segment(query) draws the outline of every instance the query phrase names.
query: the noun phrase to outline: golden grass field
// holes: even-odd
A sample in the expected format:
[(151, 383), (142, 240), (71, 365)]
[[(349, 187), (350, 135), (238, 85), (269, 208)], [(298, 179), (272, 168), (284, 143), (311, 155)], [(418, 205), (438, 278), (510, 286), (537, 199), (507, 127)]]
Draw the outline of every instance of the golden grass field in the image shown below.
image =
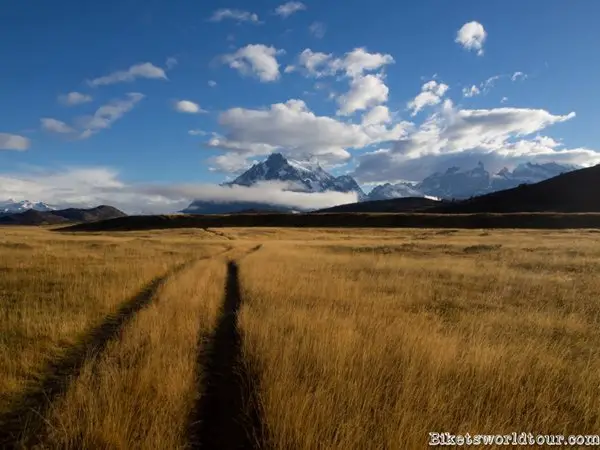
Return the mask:
[[(545, 434), (594, 434), (600, 429), (600, 283), (595, 275), (600, 267), (600, 233), (593, 230), (553, 231), (386, 229), (310, 229), (240, 228), (104, 233), (58, 233), (46, 228), (0, 228), (0, 448), (172, 449), (211, 447), (201, 422), (226, 429), (222, 448), (232, 448), (241, 422), (248, 436), (245, 447), (284, 449), (407, 449), (428, 447), (428, 432), (503, 434), (522, 431)], [(230, 262), (238, 263), (240, 308), (229, 306), (225, 291), (232, 291)], [(228, 384), (236, 378), (244, 385), (238, 402)], [(239, 344), (228, 325), (235, 323)]]

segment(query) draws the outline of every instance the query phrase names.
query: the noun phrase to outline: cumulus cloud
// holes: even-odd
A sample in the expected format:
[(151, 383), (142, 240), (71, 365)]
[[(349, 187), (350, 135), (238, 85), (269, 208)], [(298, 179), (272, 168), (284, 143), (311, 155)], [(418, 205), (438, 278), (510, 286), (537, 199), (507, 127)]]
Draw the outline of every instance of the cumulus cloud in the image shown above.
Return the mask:
[(215, 11), (209, 20), (213, 22), (220, 22), (227, 19), (233, 20), (239, 22), (248, 22), (257, 24), (261, 23), (260, 22), (257, 14), (246, 11), (235, 9), (220, 9)]
[(362, 126), (378, 125), (391, 122), (389, 110), (386, 106), (378, 105), (373, 108), (364, 115), (362, 121)]
[[(358, 47), (347, 53), (342, 57), (335, 57), (331, 54), (319, 52), (315, 52), (308, 48), (302, 51), (298, 56), (297, 61), (297, 65), (305, 75), (318, 78), (328, 76), (334, 76), (340, 72), (351, 78), (362, 77), (365, 73), (381, 69), (387, 65), (394, 63), (393, 57), (389, 54), (375, 53), (371, 53), (363, 47)], [(291, 66), (289, 71), (295, 70), (295, 66)]]
[(314, 52), (310, 49), (304, 49), (298, 57), (298, 65), (304, 69), (308, 75), (316, 77), (333, 74), (332, 70), (328, 63), (332, 60), (332, 55), (319, 52)]
[(271, 105), (269, 109), (255, 109), (233, 108), (221, 114), (219, 120), (220, 125), (226, 130), (225, 136), (215, 138), (207, 143), (207, 147), (220, 149), (228, 153), (243, 154), (247, 157), (268, 154), (274, 151), (280, 151), (298, 160), (308, 160), (314, 157), (324, 164), (333, 164), (347, 161), (351, 157), (347, 149), (362, 148), (372, 144), (396, 140), (404, 136), (411, 125), (403, 122), (392, 126), (347, 124), (326, 116), (317, 116), (309, 109), (303, 100), (293, 100)]
[(315, 37), (319, 39), (323, 38), (325, 34), (327, 29), (325, 24), (321, 22), (315, 21), (310, 25), (308, 29), (310, 34)]
[(62, 104), (66, 106), (74, 106), (90, 102), (94, 99), (90, 95), (84, 94), (77, 92), (70, 92), (70, 93), (58, 96), (58, 101)]
[(337, 113), (341, 115), (349, 115), (356, 111), (365, 109), (387, 102), (389, 90), (380, 76), (368, 74), (370, 75), (359, 77), (352, 80), (349, 92), (339, 97), (338, 100), (339, 108)]
[(234, 53), (221, 56), (222, 60), (232, 68), (237, 70), (244, 75), (252, 75), (264, 82), (270, 82), (275, 81), (280, 77), (279, 66), (276, 56), (285, 52), (283, 50), (279, 50), (272, 46), (268, 47), (262, 44), (250, 44), (239, 49)]
[(472, 21), (464, 24), (458, 31), (456, 37), (455, 42), (460, 44), (467, 50), (477, 51), (478, 56), (482, 56), (484, 52), (483, 46), (487, 37), (487, 33), (484, 28), (483, 25), (476, 21)]
[(84, 116), (77, 119), (78, 126), (83, 130), (79, 137), (82, 139), (86, 139), (104, 129), (110, 128), (112, 124), (134, 108), (136, 104), (144, 98), (144, 95), (140, 93), (128, 93), (126, 97), (122, 99), (116, 99), (98, 108), (94, 114), (90, 116)]
[(209, 80), (208, 82), (208, 86), (212, 88), (212, 87), (216, 87), (217, 86), (217, 82), (213, 80)]
[(541, 162), (557, 161), (581, 164), (600, 162), (600, 154), (585, 148), (567, 149), (558, 149), (555, 141), (544, 139), (527, 137), (552, 125), (572, 119), (576, 114), (554, 115), (542, 109), (506, 108), (471, 110), (456, 110), (450, 101), (446, 100), (440, 111), (432, 115), (419, 127), (403, 138), (398, 140), (389, 148), (371, 152), (361, 157), (355, 174), (362, 182), (374, 182), (404, 180), (408, 179), (419, 180), (436, 170), (444, 170), (451, 165), (472, 166), (479, 160), (492, 164), (491, 170), (505, 166), (513, 166), (520, 162), (532, 161)]
[(295, 13), (304, 10), (306, 10), (306, 6), (302, 2), (294, 1), (290, 1), (279, 6), (275, 10), (275, 14), (276, 14), (284, 18), (286, 18)]
[(66, 124), (66, 123), (56, 119), (50, 118), (42, 118), (40, 120), (42, 128), (46, 131), (54, 133), (63, 134), (68, 134), (73, 133), (76, 131), (71, 127)]
[(0, 150), (11, 150), (22, 151), (27, 150), (30, 146), (30, 141), (29, 139), (19, 135), (4, 133), (0, 133)]
[(394, 63), (393, 57), (389, 54), (373, 53), (368, 52), (364, 47), (359, 47), (347, 53), (343, 58), (332, 61), (331, 65), (334, 69), (346, 71), (345, 72), (347, 76), (352, 77), (362, 76), (366, 72), (380, 69), (386, 65)]
[(188, 134), (192, 136), (204, 136), (208, 134), (208, 133), (202, 130), (198, 129), (193, 129), (188, 131)]
[(267, 183), (253, 187), (234, 186), (230, 187), (206, 184), (131, 184), (120, 179), (118, 172), (110, 168), (96, 167), (86, 168), (68, 168), (54, 171), (38, 170), (27, 173), (0, 173), (0, 198), (26, 199), (45, 202), (60, 207), (92, 207), (102, 204), (112, 205), (130, 214), (143, 213), (170, 213), (184, 209), (194, 200), (223, 203), (245, 201), (252, 202), (271, 203), (275, 205), (306, 209), (322, 208), (356, 201), (356, 194), (332, 192), (318, 193), (300, 193), (287, 191), (284, 183)]
[(442, 98), (449, 88), (446, 84), (431, 80), (423, 85), (420, 93), (412, 100), (407, 105), (408, 109), (411, 110), (411, 115), (414, 116), (425, 107), (439, 104)]
[(477, 86), (473, 85), (470, 87), (466, 87), (462, 89), (463, 96), (468, 98), (476, 96), (480, 94), (481, 93), (480, 89)]
[(201, 108), (198, 104), (188, 100), (179, 100), (174, 103), (174, 108), (177, 112), (193, 114), (203, 113), (207, 112)]
[(126, 70), (117, 71), (105, 76), (100, 77), (90, 80), (87, 82), (90, 86), (95, 87), (99, 86), (125, 82), (131, 82), (139, 78), (168, 80), (165, 70), (148, 62), (140, 64), (134, 65)]

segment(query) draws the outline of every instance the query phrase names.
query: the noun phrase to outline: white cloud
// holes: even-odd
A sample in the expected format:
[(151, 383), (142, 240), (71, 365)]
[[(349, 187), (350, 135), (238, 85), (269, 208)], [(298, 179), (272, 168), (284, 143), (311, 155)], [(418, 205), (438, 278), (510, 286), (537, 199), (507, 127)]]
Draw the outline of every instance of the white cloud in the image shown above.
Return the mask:
[(308, 74), (312, 76), (317, 77), (333, 73), (328, 63), (332, 60), (332, 55), (319, 52), (314, 52), (310, 49), (305, 49), (298, 57), (298, 64), (305, 69)]
[(40, 120), (42, 128), (47, 131), (60, 134), (68, 134), (73, 133), (76, 131), (64, 122), (51, 118), (42, 118)]
[(27, 173), (0, 173), (0, 198), (26, 199), (45, 202), (61, 208), (68, 207), (93, 207), (102, 204), (112, 205), (130, 214), (141, 213), (169, 213), (184, 209), (195, 199), (211, 202), (237, 202), (242, 201), (268, 203), (296, 208), (322, 208), (356, 201), (356, 194), (332, 192), (318, 193), (302, 193), (286, 191), (283, 183), (267, 183), (253, 187), (231, 186), (233, 187), (204, 184), (131, 184), (123, 181), (115, 170), (101, 167), (68, 168), (55, 171), (37, 170)]
[(482, 56), (484, 52), (483, 47), (485, 41), (487, 37), (487, 33), (482, 25), (479, 22), (473, 21), (463, 25), (457, 33), (455, 42), (460, 44), (466, 49), (476, 51), (479, 56)]
[[(495, 85), (498, 80), (505, 78), (512, 78), (511, 75), (503, 74), (495, 75), (490, 77), (478, 85), (473, 85), (470, 87), (463, 88), (462, 92), (464, 97), (471, 97), (484, 94), (482, 95), (488, 94)], [(518, 77), (522, 75), (517, 75)]]
[(355, 77), (363, 75), (365, 72), (380, 69), (386, 65), (394, 63), (394, 59), (390, 54), (370, 53), (363, 47), (359, 47), (347, 53), (344, 58), (332, 61), (331, 66), (336, 69), (340, 70), (344, 70), (349, 77)]
[(508, 100), (508, 98), (506, 97), (502, 97), (501, 102), (499, 103), (503, 104), (507, 102)]
[(252, 156), (265, 155), (277, 150), (297, 160), (308, 160), (314, 157), (324, 164), (333, 164), (346, 161), (351, 157), (347, 149), (358, 149), (372, 144), (396, 140), (406, 135), (406, 130), (410, 125), (403, 122), (388, 127), (381, 125), (365, 125), (347, 124), (326, 116), (317, 116), (311, 112), (302, 100), (290, 100), (285, 103), (272, 104), (267, 110), (256, 110), (240, 108), (233, 108), (221, 114), (218, 122), (226, 131), (226, 136), (214, 138), (207, 143), (207, 147), (218, 148), (228, 153), (244, 154), (246, 158)]
[(93, 79), (88, 81), (89, 85), (94, 87), (98, 86), (107, 85), (124, 82), (131, 82), (138, 78), (155, 79), (161, 79), (166, 80), (168, 79), (164, 70), (148, 62), (140, 64), (134, 65), (127, 70), (117, 71), (105, 76)]
[(295, 13), (299, 11), (306, 10), (306, 6), (302, 2), (294, 1), (290, 1), (277, 7), (275, 11), (275, 14), (279, 15), (284, 18), (286, 18)]
[(391, 118), (389, 110), (386, 106), (378, 105), (373, 108), (363, 116), (362, 123), (363, 126), (378, 125), (391, 122)]
[(84, 94), (77, 92), (71, 92), (64, 95), (60, 95), (57, 100), (62, 104), (68, 106), (73, 106), (90, 102), (94, 99), (90, 95)]
[(319, 39), (323, 38), (326, 32), (326, 26), (324, 23), (315, 21), (309, 27), (309, 33), (313, 36)]
[(235, 53), (225, 55), (221, 58), (230, 67), (237, 70), (244, 75), (253, 75), (264, 82), (271, 82), (276, 80), (280, 77), (279, 66), (276, 56), (285, 52), (283, 50), (279, 50), (274, 47), (270, 47), (260, 44), (251, 44), (237, 50)]
[(98, 132), (104, 129), (110, 128), (111, 125), (125, 114), (133, 109), (136, 104), (144, 98), (144, 95), (140, 93), (128, 93), (124, 99), (116, 99), (98, 108), (92, 116), (86, 116), (80, 117), (77, 121), (78, 125), (83, 131), (80, 136), (81, 139), (85, 139)]
[(22, 151), (27, 150), (30, 146), (30, 141), (29, 139), (19, 135), (4, 133), (0, 133), (0, 150), (13, 150)]
[(178, 60), (174, 57), (170, 57), (166, 59), (165, 65), (169, 71), (170, 70), (172, 69), (178, 64)]
[(222, 172), (232, 174), (238, 174), (248, 169), (253, 164), (248, 159), (248, 155), (243, 153), (230, 152), (225, 154), (216, 156), (209, 159), (210, 166), (209, 170), (213, 172)]
[(526, 80), (528, 77), (528, 75), (522, 72), (518, 71), (511, 76), (511, 81)]
[(504, 108), (473, 110), (456, 110), (450, 101), (446, 100), (440, 111), (428, 118), (421, 126), (406, 137), (396, 141), (391, 148), (369, 153), (360, 158), (360, 163), (356, 171), (357, 178), (364, 182), (375, 182), (411, 179), (419, 180), (437, 170), (444, 170), (453, 165), (468, 167), (476, 164), (478, 158), (498, 168), (531, 160), (539, 162), (558, 161), (580, 164), (600, 162), (600, 154), (588, 149), (556, 149), (556, 142), (543, 138), (525, 139), (530, 135), (538, 132), (549, 126), (572, 119), (576, 114), (554, 115), (542, 109)]
[(473, 85), (470, 87), (466, 87), (462, 89), (463, 96), (468, 98), (476, 96), (480, 94), (481, 93), (480, 89), (477, 86)]
[(192, 136), (205, 136), (207, 133), (205, 131), (198, 129), (188, 130), (188, 134)]
[(238, 22), (249, 22), (257, 24), (260, 23), (259, 19), (257, 14), (246, 11), (234, 9), (220, 9), (215, 11), (211, 17), (209, 21), (215, 22), (219, 22), (226, 19), (230, 19), (234, 20)]
[(431, 80), (423, 85), (421, 89), (421, 93), (419, 94), (407, 104), (408, 109), (411, 110), (411, 115), (414, 116), (425, 107), (439, 104), (442, 98), (449, 88), (446, 84)]
[(338, 100), (339, 108), (337, 113), (341, 115), (349, 115), (356, 111), (366, 109), (387, 101), (389, 89), (385, 84), (380, 76), (368, 74), (368, 75), (354, 78), (351, 83), (349, 92), (339, 97)]
[(489, 90), (493, 87), (494, 87), (496, 81), (504, 77), (502, 76), (504, 75), (496, 75), (489, 78), (481, 84), (481, 87), (484, 92), (489, 92)]
[(217, 86), (217, 82), (213, 80), (209, 80), (208, 82), (208, 86), (211, 87), (215, 87)]
[(198, 104), (188, 100), (181, 100), (174, 103), (174, 108), (177, 112), (193, 114), (203, 113), (207, 112), (201, 108)]
[(334, 58), (332, 54), (328, 54), (320, 52), (314, 52), (308, 48), (302, 51), (298, 57), (298, 66), (302, 68), (306, 75), (316, 77), (333, 76), (340, 72), (351, 78), (359, 77), (370, 71), (378, 70), (387, 65), (394, 63), (393, 57), (389, 54), (373, 53), (368, 52), (364, 47), (358, 47), (347, 53), (342, 58)]

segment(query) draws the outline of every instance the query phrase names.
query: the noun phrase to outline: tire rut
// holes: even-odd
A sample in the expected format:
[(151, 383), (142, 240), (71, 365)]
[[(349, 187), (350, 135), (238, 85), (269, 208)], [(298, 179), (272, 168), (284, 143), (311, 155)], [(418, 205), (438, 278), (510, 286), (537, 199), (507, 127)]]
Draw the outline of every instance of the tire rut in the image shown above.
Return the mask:
[[(191, 448), (234, 450), (241, 449), (255, 449), (264, 448), (264, 438), (259, 405), (255, 388), (257, 384), (247, 369), (242, 356), (242, 342), (238, 327), (238, 313), (242, 302), (240, 290), (238, 264), (234, 261), (228, 262), (224, 299), (219, 320), (214, 333), (206, 346), (206, 338), (199, 341), (199, 356), (198, 360), (199, 372), (205, 374), (197, 380), (200, 397), (195, 406), (190, 419), (189, 442)], [(250, 250), (244, 257), (258, 250), (262, 246), (258, 245)]]
[(135, 314), (150, 304), (161, 286), (172, 277), (181, 272), (199, 260), (208, 259), (222, 255), (232, 249), (230, 248), (218, 254), (194, 259), (178, 265), (168, 271), (163, 275), (155, 278), (121, 306), (116, 312), (106, 317), (101, 324), (94, 328), (77, 344), (67, 349), (63, 356), (48, 363), (43, 372), (43, 378), (14, 401), (15, 407), (0, 416), (0, 449), (14, 449), (29, 448), (39, 443), (43, 436), (44, 414), (56, 398), (66, 392), (72, 380), (78, 376), (85, 362), (90, 356), (102, 353), (108, 345), (133, 318)]

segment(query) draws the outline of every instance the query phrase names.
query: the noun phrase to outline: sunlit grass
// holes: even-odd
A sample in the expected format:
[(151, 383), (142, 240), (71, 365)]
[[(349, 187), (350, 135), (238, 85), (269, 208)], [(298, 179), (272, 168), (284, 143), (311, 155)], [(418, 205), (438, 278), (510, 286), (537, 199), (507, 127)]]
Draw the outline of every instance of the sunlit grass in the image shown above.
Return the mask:
[(598, 283), (595, 276), (600, 260), (600, 242), (594, 232), (542, 232), (413, 230), (397, 233), (397, 239), (367, 238), (313, 243), (306, 231), (304, 241), (272, 243), (242, 262), (241, 272), (245, 303), (241, 315), (246, 357), (256, 372), (270, 444), (276, 448), (424, 448), (430, 431), (458, 433), (506, 433), (519, 430), (543, 433), (594, 433), (600, 425), (600, 363), (598, 358), (600, 346)]

